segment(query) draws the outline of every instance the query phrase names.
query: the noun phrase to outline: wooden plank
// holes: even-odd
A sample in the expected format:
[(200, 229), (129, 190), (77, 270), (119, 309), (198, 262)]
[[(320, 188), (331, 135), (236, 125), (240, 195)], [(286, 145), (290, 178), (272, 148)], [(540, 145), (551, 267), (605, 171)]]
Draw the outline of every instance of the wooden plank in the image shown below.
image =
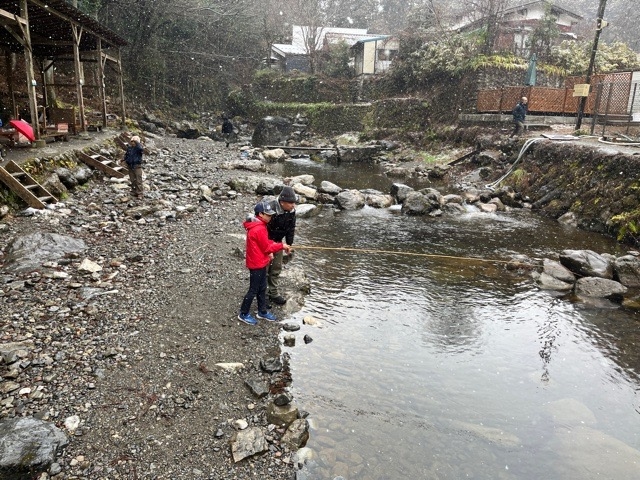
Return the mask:
[(127, 141), (123, 140), (120, 135), (119, 137), (114, 138), (115, 143), (121, 148), (126, 150), (127, 146)]
[[(277, 145), (275, 146), (263, 146), (262, 149), (275, 149), (279, 148), (285, 150), (291, 150), (312, 151), (321, 151), (334, 150), (337, 148), (333, 146), (325, 147), (312, 147), (290, 146)], [(356, 146), (352, 148), (357, 148)]]
[(479, 153), (481, 151), (474, 148), (469, 148), (471, 149), (467, 149), (466, 153), (446, 163), (446, 164), (451, 166), (459, 163)]
[[(13, 161), (9, 161), (5, 167), (0, 167), (0, 180), (31, 207), (41, 209), (46, 207), (46, 202), (57, 203), (57, 199), (41, 185), (25, 172)], [(18, 178), (23, 179), (21, 182)]]
[(119, 178), (125, 177), (125, 174), (122, 172), (123, 168), (118, 166), (119, 167), (113, 167), (109, 166), (109, 163), (113, 163), (112, 161), (98, 154), (94, 153), (90, 155), (80, 151), (77, 151), (78, 158), (86, 164), (95, 168), (103, 172), (112, 177)]

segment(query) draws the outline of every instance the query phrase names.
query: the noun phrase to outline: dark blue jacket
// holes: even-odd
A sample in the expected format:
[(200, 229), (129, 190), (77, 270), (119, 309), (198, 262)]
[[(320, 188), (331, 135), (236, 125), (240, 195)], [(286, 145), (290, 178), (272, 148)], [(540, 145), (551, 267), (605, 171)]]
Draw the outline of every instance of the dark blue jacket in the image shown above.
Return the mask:
[(125, 154), (124, 159), (126, 163), (129, 168), (133, 168), (140, 167), (142, 163), (143, 148), (139, 143), (134, 146), (128, 145)]
[(524, 122), (528, 109), (527, 105), (522, 103), (523, 102), (519, 102), (514, 108), (512, 112), (514, 122)]

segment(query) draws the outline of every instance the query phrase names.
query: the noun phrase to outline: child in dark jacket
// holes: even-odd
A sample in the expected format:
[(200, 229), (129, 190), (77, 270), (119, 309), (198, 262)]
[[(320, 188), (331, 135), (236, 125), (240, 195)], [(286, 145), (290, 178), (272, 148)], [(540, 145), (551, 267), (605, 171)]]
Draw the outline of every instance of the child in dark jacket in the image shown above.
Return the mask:
[(247, 324), (255, 325), (259, 322), (249, 313), (254, 297), (257, 297), (258, 309), (257, 318), (269, 321), (276, 321), (276, 316), (267, 311), (266, 293), (267, 289), (267, 268), (275, 252), (284, 250), (289, 253), (291, 247), (280, 242), (275, 242), (269, 239), (266, 226), (275, 212), (268, 202), (260, 202), (254, 207), (255, 218), (245, 221), (243, 225), (247, 231), (246, 248), (246, 265), (250, 272), (250, 285), (241, 305), (238, 319)]

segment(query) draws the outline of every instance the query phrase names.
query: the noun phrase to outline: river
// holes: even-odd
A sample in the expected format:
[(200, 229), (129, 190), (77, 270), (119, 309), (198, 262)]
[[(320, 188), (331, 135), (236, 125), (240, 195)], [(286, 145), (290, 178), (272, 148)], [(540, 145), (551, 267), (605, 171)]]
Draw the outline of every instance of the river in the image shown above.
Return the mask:
[[(438, 218), (405, 216), (395, 211), (366, 208), (355, 212), (325, 212), (311, 219), (298, 219), (297, 243), (326, 247), (367, 249), (464, 257), (459, 259), (363, 252), (298, 250), (295, 262), (305, 267), (313, 287), (303, 309), (292, 317), (298, 321), (309, 315), (320, 321), (320, 326), (303, 325), (295, 348), (282, 347), (291, 356), (292, 390), (299, 408), (309, 412), (311, 457), (298, 475), (299, 479), (395, 480), (404, 479), (637, 479), (640, 466), (640, 376), (639, 315), (607, 301), (589, 305), (566, 295), (537, 289), (528, 271), (507, 271), (502, 264), (466, 260), (465, 257), (504, 260), (519, 254), (538, 259), (555, 258), (562, 249), (586, 249), (620, 255), (626, 250), (607, 237), (568, 228), (525, 209), (487, 215), (471, 209), (465, 214)], [(345, 188), (377, 188), (387, 192), (390, 182), (373, 167), (317, 165), (307, 160), (293, 160), (282, 165), (282, 175), (312, 173), (318, 183), (327, 179)], [(300, 340), (305, 333), (314, 340), (307, 345)]]

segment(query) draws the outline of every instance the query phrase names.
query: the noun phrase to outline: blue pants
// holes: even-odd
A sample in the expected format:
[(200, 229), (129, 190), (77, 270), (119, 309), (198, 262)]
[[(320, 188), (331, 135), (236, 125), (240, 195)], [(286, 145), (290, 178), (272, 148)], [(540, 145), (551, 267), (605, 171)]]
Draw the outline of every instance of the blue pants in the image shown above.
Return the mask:
[(249, 313), (254, 297), (257, 297), (258, 309), (259, 312), (266, 312), (267, 310), (266, 294), (267, 288), (267, 267), (259, 269), (250, 269), (250, 284), (249, 289), (243, 300), (240, 310), (241, 315)]

